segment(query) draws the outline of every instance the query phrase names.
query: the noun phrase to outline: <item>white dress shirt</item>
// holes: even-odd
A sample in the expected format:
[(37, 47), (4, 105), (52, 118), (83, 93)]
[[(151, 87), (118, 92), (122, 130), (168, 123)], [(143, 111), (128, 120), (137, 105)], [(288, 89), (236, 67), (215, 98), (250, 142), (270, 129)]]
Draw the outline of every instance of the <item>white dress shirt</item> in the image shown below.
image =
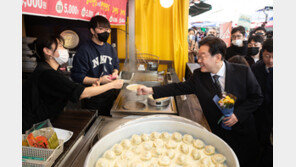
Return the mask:
[(225, 83), (226, 69), (224, 61), (223, 62), (222, 67), (220, 69), (217, 73), (218, 74), (210, 73), (213, 81), (215, 82), (213, 77), (214, 75), (218, 75), (219, 77), (219, 79), (218, 79), (220, 83), (222, 91), (221, 89), (222, 93), (225, 89)]

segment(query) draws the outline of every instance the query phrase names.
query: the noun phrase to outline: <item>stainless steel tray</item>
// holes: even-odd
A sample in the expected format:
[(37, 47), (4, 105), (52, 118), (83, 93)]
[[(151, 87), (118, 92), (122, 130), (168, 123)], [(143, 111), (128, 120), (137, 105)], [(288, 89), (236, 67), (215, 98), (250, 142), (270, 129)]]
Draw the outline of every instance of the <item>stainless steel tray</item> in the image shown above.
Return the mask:
[(124, 108), (125, 100), (124, 92), (128, 90), (122, 89), (112, 107), (111, 112), (112, 117), (120, 117), (130, 115), (140, 115), (159, 114), (172, 114), (177, 115), (177, 110), (174, 98), (171, 98), (171, 101), (169, 105), (161, 107), (157, 107), (149, 105), (148, 102), (147, 97), (144, 101), (138, 101), (146, 105), (144, 106), (146, 107), (132, 110), (127, 110), (129, 109)]

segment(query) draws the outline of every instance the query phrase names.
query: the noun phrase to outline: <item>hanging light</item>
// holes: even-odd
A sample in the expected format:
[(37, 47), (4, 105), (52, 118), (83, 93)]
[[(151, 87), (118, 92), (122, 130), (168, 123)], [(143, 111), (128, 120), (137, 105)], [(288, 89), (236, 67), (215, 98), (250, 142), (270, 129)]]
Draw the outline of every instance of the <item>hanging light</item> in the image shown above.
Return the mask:
[(174, 1), (175, 0), (160, 0), (160, 3), (162, 7), (167, 8), (171, 7), (173, 5)]

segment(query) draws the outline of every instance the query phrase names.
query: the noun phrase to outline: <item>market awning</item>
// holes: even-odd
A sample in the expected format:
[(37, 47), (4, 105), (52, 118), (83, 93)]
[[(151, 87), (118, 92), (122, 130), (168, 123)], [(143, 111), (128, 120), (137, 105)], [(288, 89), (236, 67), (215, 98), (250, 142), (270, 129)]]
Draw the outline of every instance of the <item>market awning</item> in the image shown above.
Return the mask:
[(212, 6), (209, 4), (205, 3), (202, 1), (198, 2), (200, 3), (190, 3), (189, 13), (190, 17), (191, 15), (192, 17), (200, 14), (210, 10), (212, 9)]
[(95, 15), (100, 15), (105, 16), (109, 20), (112, 25), (124, 25), (126, 18), (126, 8), (127, 0), (106, 0), (102, 1), (92, 0), (81, 0), (77, 1), (69, 0), (23, 0), (22, 9), (22, 13), (24, 14), (42, 16), (47, 16), (68, 19), (83, 20), (87, 21), (91, 19)]

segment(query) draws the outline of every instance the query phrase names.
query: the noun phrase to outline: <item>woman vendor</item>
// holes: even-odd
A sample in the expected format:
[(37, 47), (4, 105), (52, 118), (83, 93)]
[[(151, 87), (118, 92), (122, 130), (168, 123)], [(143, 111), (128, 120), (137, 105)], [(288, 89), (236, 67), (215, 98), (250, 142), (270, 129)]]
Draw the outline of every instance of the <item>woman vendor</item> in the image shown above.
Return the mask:
[(69, 57), (68, 51), (63, 46), (64, 41), (61, 36), (57, 36), (47, 35), (49, 36), (44, 36), (38, 39), (28, 46), (33, 50), (33, 51), (38, 63), (34, 71), (28, 79), (23, 83), (22, 90), (22, 129), (23, 133), (30, 128), (34, 124), (45, 120), (54, 118), (62, 112), (69, 100), (75, 103), (84, 98), (87, 98), (98, 95), (111, 89), (120, 89), (123, 85), (123, 80), (116, 80), (100, 86), (100, 82), (104, 82), (104, 78), (100, 78), (98, 82), (89, 87), (84, 87), (84, 86), (73, 82), (59, 71), (59, 66), (67, 62)]

